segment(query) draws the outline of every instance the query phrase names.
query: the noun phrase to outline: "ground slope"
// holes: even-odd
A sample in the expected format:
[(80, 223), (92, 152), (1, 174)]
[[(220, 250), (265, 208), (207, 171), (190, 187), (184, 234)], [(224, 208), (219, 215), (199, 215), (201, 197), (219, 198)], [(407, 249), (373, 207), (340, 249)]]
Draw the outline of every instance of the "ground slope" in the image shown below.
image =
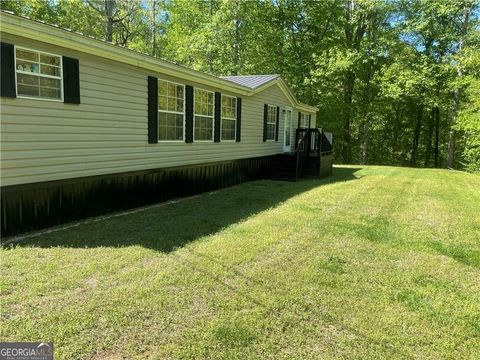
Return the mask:
[(336, 167), (334, 177), (326, 180), (308, 180), (295, 183), (267, 181), (253, 182), (127, 215), (89, 223), (23, 240), (1, 250), (1, 339), (15, 341), (54, 341), (57, 358), (183, 358), (276, 358), (476, 358), (480, 352), (480, 177), (462, 172), (373, 166), (369, 167)]

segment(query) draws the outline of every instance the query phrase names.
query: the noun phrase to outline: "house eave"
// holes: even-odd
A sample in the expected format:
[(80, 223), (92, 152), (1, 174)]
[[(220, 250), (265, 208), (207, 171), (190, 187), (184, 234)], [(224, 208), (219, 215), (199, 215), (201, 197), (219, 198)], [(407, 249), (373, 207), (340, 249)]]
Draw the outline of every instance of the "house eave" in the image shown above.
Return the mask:
[(86, 53), (144, 69), (150, 71), (180, 78), (187, 81), (196, 82), (244, 96), (251, 96), (266, 89), (271, 86), (277, 84), (295, 109), (312, 113), (318, 111), (316, 107), (298, 102), (288, 85), (279, 77), (272, 80), (254, 89), (208, 74), (143, 54), (112, 44), (54, 26), (4, 12), (1, 12), (1, 32), (31, 39)]
[(188, 81), (197, 82), (241, 95), (249, 96), (251, 92), (250, 88), (221, 79), (214, 76), (146, 55), (112, 44), (95, 39), (50, 25), (45, 24), (3, 12), (1, 14), (1, 32), (32, 39), (70, 49), (83, 52), (111, 60), (146, 69), (151, 71), (181, 78)]

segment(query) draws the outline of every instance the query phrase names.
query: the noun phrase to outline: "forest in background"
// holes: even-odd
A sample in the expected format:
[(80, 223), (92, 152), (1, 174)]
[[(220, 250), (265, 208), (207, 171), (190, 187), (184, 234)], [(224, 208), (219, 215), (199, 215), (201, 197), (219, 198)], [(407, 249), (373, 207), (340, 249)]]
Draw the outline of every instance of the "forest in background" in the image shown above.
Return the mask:
[(464, 169), (480, 173), (480, 8), (478, 0), (174, 0), (1, 0), (1, 9), (76, 31), (138, 51), (216, 75), (279, 74), (289, 83), (299, 100), (318, 107), (317, 126), (333, 132), (336, 162)]

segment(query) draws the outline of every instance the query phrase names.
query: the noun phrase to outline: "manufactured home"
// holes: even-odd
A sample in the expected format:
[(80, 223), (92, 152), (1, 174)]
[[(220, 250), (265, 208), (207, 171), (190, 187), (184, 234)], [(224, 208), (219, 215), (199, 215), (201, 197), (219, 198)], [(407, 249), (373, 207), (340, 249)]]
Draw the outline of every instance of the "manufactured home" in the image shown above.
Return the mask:
[(331, 171), (331, 136), (317, 127), (316, 108), (298, 101), (286, 83), (277, 75), (232, 76), (216, 77), (50, 25), (2, 12), (1, 21), (1, 227), (4, 236), (78, 219), (206, 191), (264, 177), (294, 180), (300, 177), (325, 175)]

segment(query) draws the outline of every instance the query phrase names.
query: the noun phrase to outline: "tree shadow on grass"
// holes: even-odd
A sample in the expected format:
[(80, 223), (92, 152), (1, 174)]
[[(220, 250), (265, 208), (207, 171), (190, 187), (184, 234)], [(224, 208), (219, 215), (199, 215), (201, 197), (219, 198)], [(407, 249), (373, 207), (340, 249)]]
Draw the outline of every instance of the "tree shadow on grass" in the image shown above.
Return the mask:
[(201, 237), (213, 234), (226, 227), (239, 222), (267, 209), (276, 206), (290, 198), (319, 186), (338, 182), (354, 180), (360, 178), (356, 172), (362, 168), (344, 167), (335, 167), (333, 175), (324, 179), (303, 180), (296, 182), (290, 182), (263, 180), (249, 182), (228, 188), (187, 198), (103, 217), (88, 219), (82, 222), (52, 229), (38, 234), (32, 234), (11, 242), (11, 246), (60, 247), (82, 248), (103, 247), (123, 247), (137, 245), (163, 252), (169, 252)]
[(466, 244), (444, 244), (437, 241), (433, 242), (433, 241), (428, 245), (439, 254), (449, 257), (455, 260), (460, 263), (477, 268), (480, 268), (480, 251), (477, 250), (471, 247)]

